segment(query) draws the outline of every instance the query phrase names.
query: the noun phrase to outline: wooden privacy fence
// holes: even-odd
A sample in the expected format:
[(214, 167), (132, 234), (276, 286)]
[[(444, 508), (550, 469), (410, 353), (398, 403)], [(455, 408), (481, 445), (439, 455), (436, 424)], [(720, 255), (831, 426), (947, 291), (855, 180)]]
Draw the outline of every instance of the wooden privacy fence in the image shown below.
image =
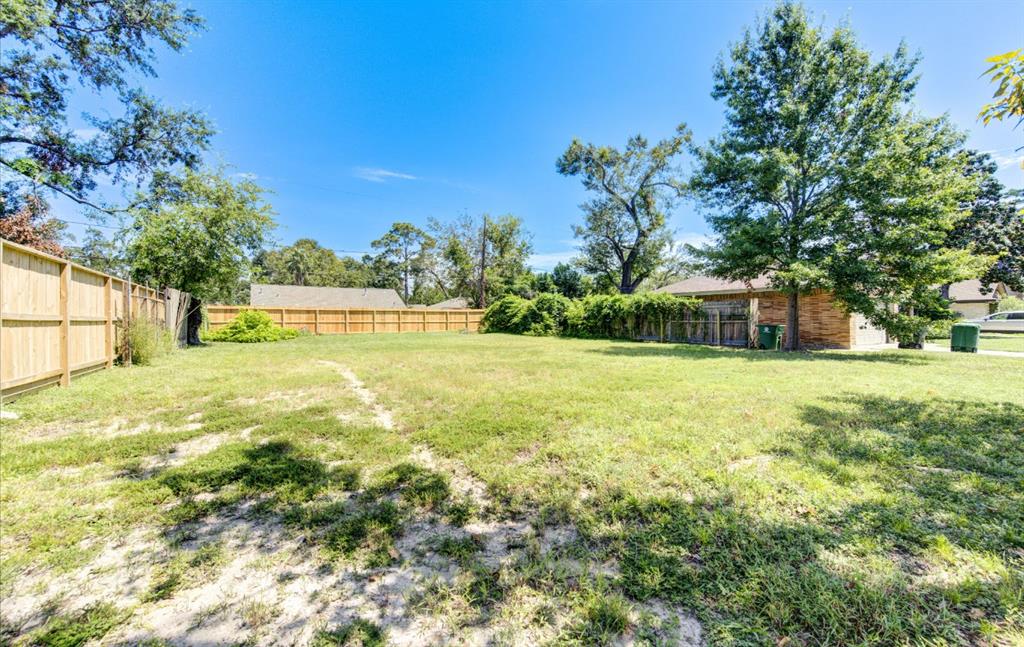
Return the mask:
[(0, 238), (0, 395), (7, 396), (52, 384), (68, 385), (73, 376), (112, 366), (115, 358), (115, 322), (119, 322), (127, 311), (134, 317), (147, 317), (159, 323), (166, 323), (166, 309), (163, 293)]
[(711, 318), (680, 320), (670, 321), (668, 326), (667, 341), (714, 345), (746, 347), (751, 343), (750, 325), (748, 318), (724, 318), (720, 316), (712, 316)]
[(350, 309), (211, 305), (207, 307), (209, 328), (215, 330), (228, 324), (241, 310), (252, 309), (268, 313), (276, 323), (284, 327), (302, 330), (315, 334), (399, 333), (412, 332), (477, 331), (484, 311), (477, 309), (366, 309), (354, 308)]

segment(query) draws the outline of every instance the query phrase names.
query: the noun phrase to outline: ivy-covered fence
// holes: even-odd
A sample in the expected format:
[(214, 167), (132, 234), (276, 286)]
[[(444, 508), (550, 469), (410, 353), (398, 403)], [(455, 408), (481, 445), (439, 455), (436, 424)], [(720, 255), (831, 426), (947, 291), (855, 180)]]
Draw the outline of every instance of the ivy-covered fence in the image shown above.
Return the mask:
[(533, 299), (527, 299), (516, 296), (507, 296), (493, 303), (486, 311), (481, 323), (484, 331), (534, 335), (561, 335), (574, 337), (667, 340), (671, 321), (700, 318), (701, 302), (695, 299), (678, 297), (662, 293), (644, 293), (635, 295), (592, 295), (574, 301), (557, 294), (542, 294)]

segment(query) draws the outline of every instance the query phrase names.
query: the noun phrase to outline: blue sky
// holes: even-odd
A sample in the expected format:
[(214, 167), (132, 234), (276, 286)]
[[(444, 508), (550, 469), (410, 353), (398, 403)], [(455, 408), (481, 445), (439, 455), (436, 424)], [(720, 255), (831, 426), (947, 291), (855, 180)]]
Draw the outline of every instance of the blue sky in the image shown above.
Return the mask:
[[(189, 105), (203, 110), (219, 129), (209, 161), (230, 164), (233, 172), (250, 174), (270, 190), (280, 226), (274, 236), (282, 243), (309, 236), (332, 248), (363, 252), (394, 220), (425, 224), (428, 217), (515, 213), (533, 234), (534, 265), (543, 270), (572, 256), (571, 224), (579, 220), (578, 204), (585, 198), (578, 180), (557, 175), (554, 162), (573, 137), (619, 146), (638, 131), (653, 140), (670, 135), (678, 122), (687, 122), (699, 142), (719, 132), (722, 108), (710, 97), (712, 63), (770, 3), (566, 3), (244, 2), (195, 2), (208, 27), (182, 53), (160, 52), (157, 77), (140, 83), (171, 106)], [(1004, 164), (999, 176), (1007, 186), (1024, 188), (1024, 173), (1013, 162), (1024, 142), (1024, 127), (1015, 131), (1006, 123), (983, 128), (974, 118), (992, 91), (981, 75), (986, 56), (1024, 46), (1024, 4), (1017, 2), (811, 2), (807, 5), (829, 26), (847, 17), (864, 45), (877, 55), (893, 51), (901, 39), (922, 55), (917, 105), (924, 114), (945, 114), (970, 134), (969, 145), (993, 152)], [(707, 228), (692, 204), (682, 204), (669, 220), (679, 239), (699, 240)], [(71, 206), (58, 204), (59, 216), (76, 219)]]

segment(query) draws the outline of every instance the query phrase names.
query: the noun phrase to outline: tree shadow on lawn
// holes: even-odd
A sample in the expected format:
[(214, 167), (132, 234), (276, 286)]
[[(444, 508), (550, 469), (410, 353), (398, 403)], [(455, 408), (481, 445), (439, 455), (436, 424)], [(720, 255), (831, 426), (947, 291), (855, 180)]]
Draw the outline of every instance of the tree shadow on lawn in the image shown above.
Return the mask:
[(849, 510), (842, 522), (855, 525), (864, 535), (878, 533), (906, 549), (925, 548), (938, 534), (967, 549), (1008, 553), (1024, 548), (1024, 407), (1016, 404), (941, 400), (919, 401), (878, 396), (850, 395), (828, 399), (825, 405), (803, 406), (802, 419), (814, 427), (794, 457), (826, 474), (840, 485), (854, 485), (860, 480), (880, 487), (887, 495), (885, 505), (875, 505), (874, 514), (867, 509)]
[(635, 599), (659, 598), (699, 610), (713, 644), (903, 644), (908, 643), (975, 644), (992, 640), (993, 633), (1011, 642), (1024, 631), (1020, 611), (1024, 590), (1024, 407), (1013, 404), (988, 404), (958, 401), (917, 402), (892, 398), (847, 396), (804, 408), (803, 417), (814, 429), (795, 447), (778, 451), (851, 489), (851, 502), (828, 510), (802, 509), (795, 500), (788, 510), (756, 510), (725, 495), (693, 502), (670, 496), (656, 498), (618, 494), (595, 504), (593, 523), (585, 526), (592, 542), (606, 546), (619, 560), (623, 590)]
[(876, 351), (815, 351), (783, 352), (677, 343), (650, 343), (616, 340), (613, 345), (601, 348), (587, 349), (586, 352), (621, 357), (673, 357), (691, 360), (734, 358), (755, 362), (766, 361), (811, 362), (867, 362), (906, 365), (923, 365), (935, 362), (936, 358), (928, 356), (923, 353)]

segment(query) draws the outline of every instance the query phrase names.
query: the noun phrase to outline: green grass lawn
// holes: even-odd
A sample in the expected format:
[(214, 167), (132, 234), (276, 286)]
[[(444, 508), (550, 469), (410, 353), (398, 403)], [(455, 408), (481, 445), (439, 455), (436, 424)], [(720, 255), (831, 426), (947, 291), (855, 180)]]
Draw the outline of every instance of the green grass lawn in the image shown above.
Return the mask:
[[(429, 509), (458, 525), (473, 517), (529, 518), (535, 526), (570, 525), (578, 533), (570, 569), (532, 556), (505, 570), (486, 570), (471, 560), (479, 540), (439, 539), (433, 551), (457, 561), (466, 579), (421, 593), (418, 605), (445, 611), (465, 626), (546, 592), (567, 604), (568, 620), (552, 630), (552, 642), (566, 644), (610, 643), (624, 633), (654, 644), (660, 640), (634, 610), (656, 602), (696, 613), (711, 644), (1021, 644), (1024, 632), (1024, 361), (1012, 358), (915, 352), (783, 354), (686, 346), (496, 335), (410, 334), (321, 337), (254, 346), (219, 344), (174, 354), (155, 366), (102, 372), (15, 402), (21, 418), (2, 430), (3, 594), (39, 569), (68, 573), (95, 558), (100, 540), (146, 524), (163, 528), (171, 550), (178, 550), (190, 523), (250, 499), (309, 542), (325, 560), (358, 560), (366, 568), (381, 568), (393, 559), (413, 510)], [(408, 462), (417, 445), (464, 466), (487, 486), (493, 509), (477, 510), (455, 495), (443, 466), (424, 471)], [(172, 588), (185, 588), (215, 561), (174, 553), (154, 567), (163, 574), (130, 612), (141, 613)], [(359, 399), (321, 359), (350, 368), (396, 417), (393, 432), (336, 411), (359, 410)], [(218, 434), (232, 441), (154, 473), (150, 458)], [(104, 435), (110, 425), (143, 432)], [(62, 627), (68, 616), (56, 614), (46, 627)], [(336, 629), (374, 634), (375, 626)], [(524, 624), (547, 622), (540, 612)]]
[(1011, 351), (1024, 353), (1024, 334), (1004, 333), (982, 333), (979, 342), (979, 349), (992, 350)]

